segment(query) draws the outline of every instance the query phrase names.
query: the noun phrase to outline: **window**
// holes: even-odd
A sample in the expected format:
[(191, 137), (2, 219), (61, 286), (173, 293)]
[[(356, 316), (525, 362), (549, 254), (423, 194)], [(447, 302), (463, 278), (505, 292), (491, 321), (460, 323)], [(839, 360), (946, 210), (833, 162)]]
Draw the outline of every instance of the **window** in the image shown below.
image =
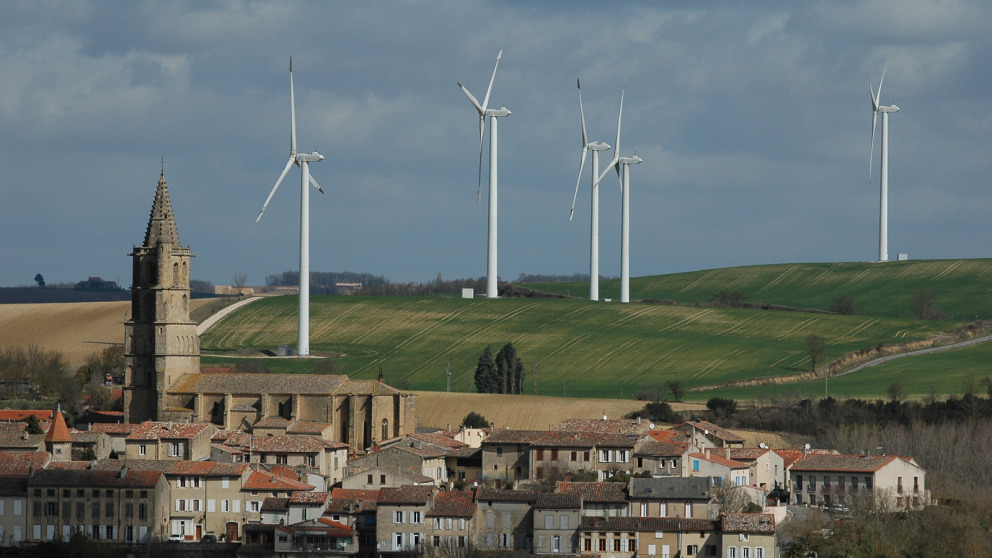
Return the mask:
[(650, 544), (652, 545), (648, 545), (648, 556), (656, 556), (657, 551), (656, 549), (656, 545)]
[(727, 550), (727, 558), (737, 558), (737, 551), (736, 547), (728, 547)]
[(751, 558), (750, 555), (750, 548), (748, 547), (743, 547), (742, 549), (741, 558)]
[(143, 456), (146, 455), (146, 445), (144, 444), (140, 444), (139, 447), (139, 455)]
[(316, 459), (314, 455), (308, 455), (306, 456), (305, 457), (305, 465), (309, 467), (316, 467)]
[(854, 476), (852, 476), (851, 478), (850, 476), (852, 490), (857, 490), (858, 488), (858, 477)]
[(584, 541), (584, 550), (587, 551), (591, 551), (592, 549), (592, 542), (591, 538), (585, 538)]
[(557, 535), (556, 534), (553, 538), (553, 546), (552, 551), (555, 553), (560, 553), (561, 551), (561, 537)]
[(589, 451), (585, 451), (583, 454), (583, 461), (588, 462), (590, 461), (590, 453)]
[(753, 550), (755, 550), (755, 558), (765, 558), (765, 549), (762, 547), (757, 547)]
[(557, 449), (552, 449), (551, 452), (551, 460), (555, 461), (559, 460), (559, 450)]
[(139, 519), (143, 520), (147, 518), (147, 505), (144, 503), (140, 503), (139, 506)]
[(95, 521), (99, 520), (100, 516), (100, 504), (97, 502), (92, 502), (92, 520)]
[(486, 525), (488, 529), (493, 529), (494, 527), (494, 514), (491, 512), (487, 512), (486, 517)]
[(412, 516), (411, 523), (418, 524), (422, 523), (422, 512), (420, 511), (412, 511)]
[(560, 518), (560, 529), (565, 530), (569, 529), (569, 517), (566, 515), (562, 515)]
[(386, 476), (385, 474), (381, 474), (380, 477), (380, 484), (385, 484), (386, 482)]
[(505, 533), (501, 533), (498, 538), (498, 544), (500, 547), (507, 548), (509, 547), (509, 536)]
[[(257, 501), (249, 501), (248, 504), (248, 511), (254, 512), (258, 512), (260, 509), (260, 502), (256, 500)], [(237, 511), (236, 509), (235, 512)]]
[(570, 460), (574, 462), (578, 460), (578, 452), (576, 451), (571, 451), (570, 456)]
[(873, 489), (872, 488), (872, 477), (867, 475), (864, 479), (865, 488), (869, 490)]
[(688, 545), (687, 547), (686, 554), (689, 556), (698, 555), (698, 545)]
[(510, 529), (511, 525), (511, 514), (508, 512), (504, 512), (503, 515), (503, 528), (506, 529)]
[(698, 459), (693, 459), (692, 470), (698, 472), (700, 469), (700, 460)]
[(655, 539), (660, 539), (664, 538), (664, 534), (663, 531), (656, 531), (655, 534)]
[(107, 503), (105, 506), (105, 517), (108, 519), (113, 519), (114, 515), (114, 504), (112, 503)]
[(276, 457), (276, 464), (288, 464), (288, 456), (285, 454), (277, 454)]
[(170, 442), (168, 445), (168, 455), (171, 457), (184, 457), (184, 443), (180, 442)]
[(400, 524), (404, 523), (404, 512), (402, 511), (395, 511), (394, 514), (394, 521), (393, 519), (394, 524)]
[[(554, 517), (550, 514), (545, 516), (545, 530), (549, 530), (553, 529), (553, 523)], [(543, 546), (543, 543), (540, 545)]]
[(601, 552), (605, 552), (606, 550), (606, 539), (604, 538), (600, 538), (598, 542), (599, 550)]
[(536, 452), (536, 460), (539, 461), (544, 460), (544, 450), (542, 449), (537, 449)]

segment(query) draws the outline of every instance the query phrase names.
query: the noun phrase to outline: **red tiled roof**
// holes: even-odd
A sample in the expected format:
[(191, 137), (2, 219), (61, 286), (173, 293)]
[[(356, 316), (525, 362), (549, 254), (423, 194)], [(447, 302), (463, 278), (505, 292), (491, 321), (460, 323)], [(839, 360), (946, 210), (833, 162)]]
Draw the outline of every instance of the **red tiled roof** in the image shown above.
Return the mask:
[(214, 425), (206, 423), (188, 423), (146, 421), (137, 425), (126, 438), (128, 440), (148, 440), (171, 439), (182, 439), (189, 440), (209, 429), (217, 429)]
[(48, 464), (51, 458), (50, 454), (46, 452), (42, 452), (11, 450), (0, 450), (0, 476), (27, 476), (28, 472), (33, 469), (35, 470), (43, 468)]
[(435, 489), (433, 486), (418, 486), (407, 485), (398, 487), (380, 489), (379, 505), (409, 504), (422, 505), (427, 503)]
[(729, 459), (723, 456), (721, 452), (710, 452), (709, 456), (704, 453), (693, 453), (689, 454), (689, 457), (707, 461), (733, 469), (745, 469), (749, 468), (749, 464)]
[(29, 416), (35, 416), (42, 421), (51, 421), (54, 412), (50, 410), (17, 410), (5, 409), (0, 411), (0, 421), (9, 422), (20, 421), (25, 419)]
[(583, 432), (609, 434), (638, 435), (647, 431), (649, 426), (648, 421), (641, 421), (634, 419), (608, 419), (604, 420), (590, 419), (565, 419), (558, 425), (554, 427), (554, 430), (568, 432)]
[(878, 470), (899, 458), (898, 456), (877, 456), (863, 457), (859, 455), (818, 455), (808, 455), (792, 465), (792, 472), (815, 471), (858, 472), (874, 472)]
[(586, 516), (580, 518), (580, 530), (603, 532), (650, 532), (654, 531), (671, 532), (696, 532), (717, 531), (719, 522), (715, 520), (687, 518), (665, 517), (610, 517)]
[(325, 491), (294, 491), (291, 495), (289, 501), (290, 504), (317, 504), (324, 505), (329, 497), (330, 493)]
[(617, 503), (626, 502), (625, 484), (621, 483), (603, 482), (574, 482), (558, 481), (556, 484), (555, 492), (565, 494), (580, 494), (586, 503)]
[(535, 430), (503, 430), (495, 429), (482, 442), (483, 445), (502, 444), (528, 444), (545, 433), (545, 431)]
[(577, 447), (581, 448), (602, 447), (608, 447), (612, 448), (619, 447), (634, 448), (635, 438), (627, 435), (606, 433), (584, 432), (549, 431), (532, 441), (532, 445), (536, 447)]
[(376, 490), (346, 489), (335, 488), (332, 489), (330, 498), (327, 502), (325, 509), (329, 512), (350, 513), (361, 513), (365, 511), (375, 511), (377, 507), (380, 491)]
[(678, 456), (683, 454), (687, 449), (687, 444), (684, 442), (671, 442), (658, 440), (652, 437), (648, 437), (639, 441), (633, 453), (634, 456)]
[(770, 514), (756, 513), (723, 513), (720, 518), (721, 526), (721, 530), (725, 532), (731, 532), (759, 534), (772, 534), (776, 531), (774, 515)]
[(688, 421), (679, 424), (672, 427), (673, 430), (684, 430), (689, 428), (701, 431), (706, 431), (711, 435), (719, 439), (729, 442), (744, 442), (743, 438), (711, 422), (702, 420)]
[(73, 439), (66, 424), (62, 412), (58, 412), (54, 414), (54, 419), (46, 434), (45, 439), (45, 443), (71, 443)]
[(241, 487), (245, 490), (268, 491), (286, 491), (311, 490), (315, 487), (311, 485), (289, 479), (275, 475), (266, 471), (253, 471)]
[(103, 432), (110, 434), (128, 434), (138, 425), (125, 423), (90, 423), (88, 427), (88, 431)]
[(429, 517), (470, 517), (474, 515), (476, 505), (473, 499), (472, 493), (468, 491), (447, 490), (439, 492), (435, 498), (433, 506), (425, 515)]
[(122, 478), (120, 469), (113, 471), (108, 471), (85, 469), (62, 469), (48, 468), (35, 471), (33, 476), (29, 480), (29, 486), (64, 486), (87, 487), (122, 487), (153, 488), (164, 475), (158, 471), (141, 471), (127, 470)]
[(783, 458), (784, 466), (787, 469), (804, 457), (804, 455), (813, 455), (836, 454), (838, 453), (833, 450), (817, 449), (806, 450), (796, 449), (775, 449), (774, 451)]

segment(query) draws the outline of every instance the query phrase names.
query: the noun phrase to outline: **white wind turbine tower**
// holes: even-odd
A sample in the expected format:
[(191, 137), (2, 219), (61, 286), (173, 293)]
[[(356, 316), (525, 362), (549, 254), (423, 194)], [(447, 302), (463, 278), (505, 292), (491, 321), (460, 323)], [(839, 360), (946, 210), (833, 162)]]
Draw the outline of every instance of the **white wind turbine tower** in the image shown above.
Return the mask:
[(880, 188), (880, 217), (879, 240), (879, 261), (888, 261), (888, 242), (887, 238), (888, 210), (888, 114), (897, 112), (901, 109), (896, 105), (884, 106), (879, 105), (880, 94), (885, 72), (884, 68), (877, 92), (872, 89), (871, 80), (869, 84), (872, 106), (872, 132), (870, 150), (870, 162), (869, 185), (871, 181), (873, 147), (876, 125), (877, 113), (882, 112), (882, 117)]
[(315, 150), (311, 153), (297, 153), (296, 144), (295, 100), (293, 83), (292, 60), (290, 58), (291, 141), (291, 152), (287, 163), (266, 200), (256, 220), (258, 222), (282, 181), (294, 164), (300, 167), (301, 173), (300, 249), (298, 339), (297, 353), (299, 357), (309, 357), (309, 191), (308, 187), (310, 183), (320, 192), (325, 193), (309, 173), (309, 163), (323, 161), (323, 156)]
[(491, 299), (498, 298), (497, 274), (497, 192), (498, 188), (497, 163), (497, 117), (508, 117), (511, 113), (505, 106), (498, 109), (488, 109), (488, 104), (497, 68), (502, 54), (501, 49), (498, 54), (491, 80), (482, 104), (459, 82), (458, 85), (478, 111), (480, 120), (479, 184), (477, 194), (477, 201), (481, 204), (481, 176), (485, 119), (489, 116), (491, 123), (490, 127), (489, 194), (487, 275), (486, 290), (486, 297)]
[[(599, 273), (599, 252), (598, 248), (599, 226), (598, 219), (599, 207), (598, 185), (602, 177), (599, 172), (599, 151), (610, 150), (610, 146), (604, 142), (598, 141), (589, 142), (587, 137), (581, 93), (581, 85), (578, 79), (577, 84), (580, 106), (580, 112), (582, 139), (582, 151), (578, 176), (570, 214), (570, 222), (574, 214), (574, 210), (587, 152), (593, 151), (592, 172), (591, 206), (590, 247), (590, 300), (597, 301), (599, 297), (598, 283)], [(617, 140), (619, 143), (619, 133), (620, 127), (618, 122), (618, 133)], [(621, 100), (621, 118), (623, 96)]]

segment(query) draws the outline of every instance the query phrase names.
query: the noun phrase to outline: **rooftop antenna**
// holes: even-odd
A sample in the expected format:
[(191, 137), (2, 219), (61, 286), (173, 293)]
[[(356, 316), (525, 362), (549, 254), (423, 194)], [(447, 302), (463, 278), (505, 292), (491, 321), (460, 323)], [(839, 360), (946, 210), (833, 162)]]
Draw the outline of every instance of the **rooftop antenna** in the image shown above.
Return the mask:
[(286, 175), (294, 164), (300, 168), (301, 172), (300, 248), (298, 332), (298, 357), (309, 358), (309, 191), (308, 187), (311, 183), (321, 194), (325, 193), (311, 175), (309, 169), (309, 163), (322, 161), (324, 157), (315, 150), (310, 154), (297, 153), (296, 136), (295, 99), (293, 81), (292, 59), (290, 57), (290, 86), (291, 118), (290, 153), (288, 161), (270, 193), (257, 217), (256, 222), (260, 220), (267, 206)]

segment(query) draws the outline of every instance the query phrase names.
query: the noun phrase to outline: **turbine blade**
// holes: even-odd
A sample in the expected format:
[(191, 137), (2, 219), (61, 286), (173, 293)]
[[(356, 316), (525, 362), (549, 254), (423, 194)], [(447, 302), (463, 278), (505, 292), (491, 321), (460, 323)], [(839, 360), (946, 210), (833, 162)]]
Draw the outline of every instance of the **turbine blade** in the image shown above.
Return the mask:
[(879, 89), (878, 88), (876, 95), (875, 102), (876, 110), (879, 105), (880, 94), (882, 86), (882, 84), (884, 81), (884, 76), (887, 69), (887, 65), (884, 69), (883, 67), (883, 73), (880, 80)]
[(285, 167), (267, 198), (256, 220), (258, 222), (282, 181), (295, 162), (295, 157), (291, 157), (288, 161)]
[(290, 58), (290, 83), (291, 105), (291, 157), (295, 156), (297, 152), (296, 141), (296, 129), (295, 106), (295, 98), (293, 81), (292, 60)]
[(615, 156), (610, 162), (596, 180), (594, 186), (597, 186), (610, 170), (612, 170), (619, 165), (619, 157)]
[(482, 104), (482, 112), (485, 112), (486, 108), (488, 107), (488, 103), (493, 85), (496, 72), (502, 53), (501, 49), (498, 54), (496, 62), (489, 86), (486, 95)]
[(872, 127), (870, 147), (869, 175), (869, 186), (871, 186), (872, 173), (873, 163), (873, 152), (874, 150), (873, 145), (876, 127), (877, 110), (873, 110), (872, 117)]
[(574, 214), (574, 209), (577, 198), (577, 194), (578, 192), (585, 161), (588, 150), (586, 146), (583, 146), (581, 158), (580, 165), (575, 191), (573, 195), (573, 200), (571, 208), (569, 220), (571, 221)]
[[(584, 113), (582, 101), (580, 81), (577, 78), (577, 85), (579, 98), (580, 108), (581, 127), (582, 137), (582, 144), (584, 151), (588, 144), (585, 121), (584, 120)], [(583, 152), (583, 158), (585, 153)]]
[(322, 189), (313, 177), (311, 173), (309, 176), (309, 181), (321, 194), (325, 193), (323, 189)]
[(475, 107), (480, 114), (481, 117), (485, 112), (483, 108), (475, 97), (459, 82), (458, 85), (462, 90)]
[(483, 144), (485, 121), (485, 115), (480, 116), (480, 142), (479, 155), (478, 178), (477, 200), (477, 204), (481, 206), (481, 180), (483, 160)]
[(622, 118), (623, 104), (625, 91), (626, 79), (622, 91), (619, 111), (618, 122), (616, 141), (614, 148), (615, 152), (615, 160), (618, 160), (620, 155), (620, 144), (621, 130)]

